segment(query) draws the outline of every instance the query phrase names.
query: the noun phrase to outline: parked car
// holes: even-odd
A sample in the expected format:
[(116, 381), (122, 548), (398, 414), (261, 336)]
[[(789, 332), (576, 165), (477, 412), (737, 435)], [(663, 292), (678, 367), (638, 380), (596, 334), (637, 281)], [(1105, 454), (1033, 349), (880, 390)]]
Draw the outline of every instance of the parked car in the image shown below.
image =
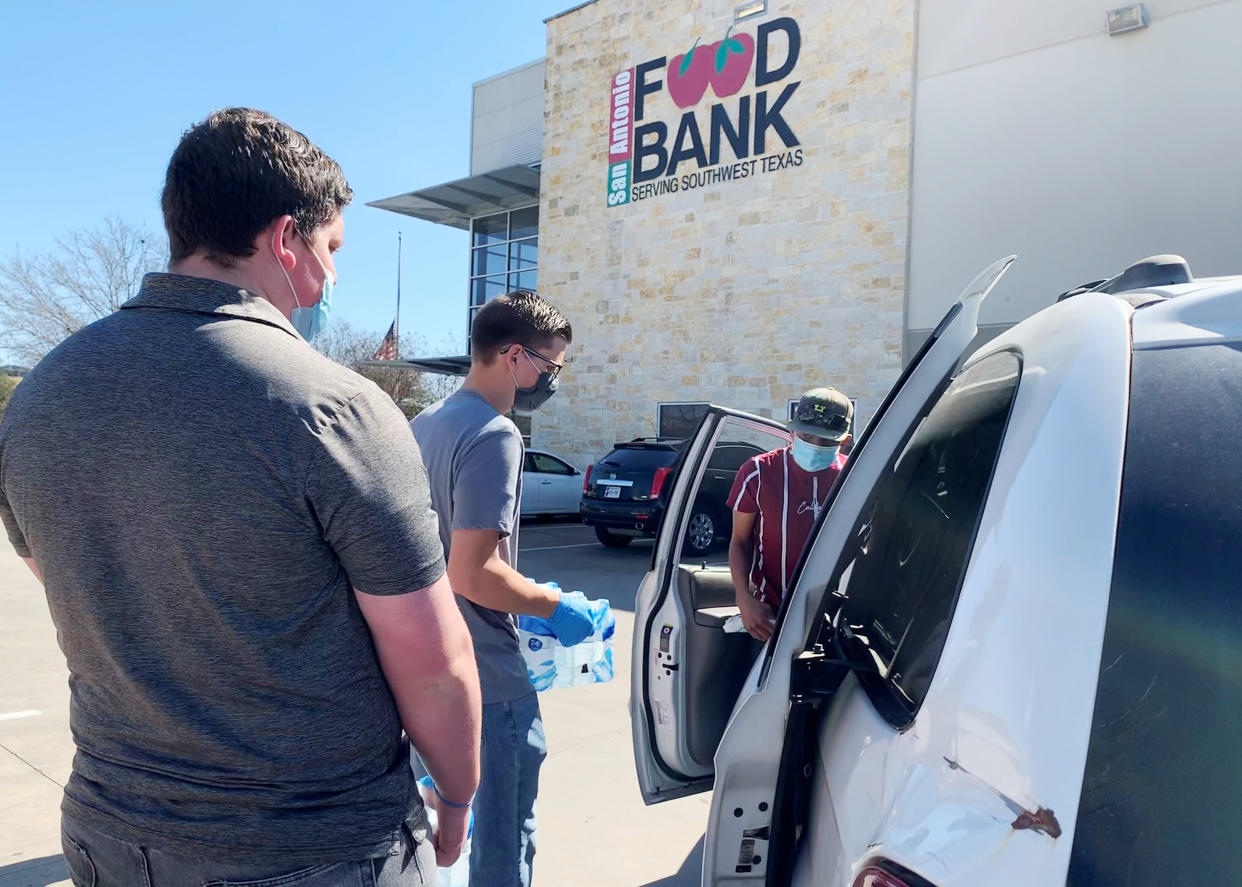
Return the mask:
[(637, 774), (644, 799), (653, 803), (714, 788), (704, 846), (703, 885), (922, 887), (1242, 884), (1233, 811), (1242, 804), (1237, 752), (1242, 745), (1242, 465), (1235, 446), (1242, 429), (1242, 277), (1193, 281), (1185, 264), (1168, 258), (1140, 263), (1037, 314), (969, 355), (981, 303), (1013, 259), (985, 270), (948, 313), (896, 384), (862, 435), (817, 524), (767, 645), (721, 631), (733, 598), (726, 569), (693, 563), (678, 555), (713, 446), (742, 426), (780, 428), (769, 420), (715, 407), (686, 447), (652, 563), (637, 595), (631, 705)]
[[(637, 438), (627, 442), (619, 442), (607, 456), (588, 468), (584, 483), (580, 513), (584, 522), (593, 527), (600, 542), (608, 547), (624, 547), (637, 538), (654, 538), (658, 533), (665, 511), (667, 495), (676, 477), (678, 461), (686, 441), (648, 438)], [(706, 554), (731, 531), (731, 512), (727, 504), (727, 498), (738, 470), (745, 461), (765, 450), (744, 441), (725, 441), (716, 448), (696, 497), (684, 542), (685, 552), (698, 556)]]
[(543, 451), (527, 450), (525, 458), (520, 513), (522, 517), (541, 515), (578, 515), (582, 493), (581, 471), (562, 458)]

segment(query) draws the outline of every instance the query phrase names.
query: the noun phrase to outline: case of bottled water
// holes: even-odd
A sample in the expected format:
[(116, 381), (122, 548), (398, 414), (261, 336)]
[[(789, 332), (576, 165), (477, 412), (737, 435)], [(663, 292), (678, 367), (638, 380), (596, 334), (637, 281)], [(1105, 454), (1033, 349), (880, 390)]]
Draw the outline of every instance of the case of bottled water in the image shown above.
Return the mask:
[[(614, 675), (613, 656), (615, 621), (607, 598), (588, 602), (593, 624), (593, 633), (580, 644), (569, 647), (560, 644), (546, 621), (542, 618), (522, 615), (518, 617), (519, 642), (531, 682), (537, 691), (611, 681)], [(585, 596), (579, 591), (565, 593), (585, 600)], [(549, 587), (560, 588), (550, 581)]]

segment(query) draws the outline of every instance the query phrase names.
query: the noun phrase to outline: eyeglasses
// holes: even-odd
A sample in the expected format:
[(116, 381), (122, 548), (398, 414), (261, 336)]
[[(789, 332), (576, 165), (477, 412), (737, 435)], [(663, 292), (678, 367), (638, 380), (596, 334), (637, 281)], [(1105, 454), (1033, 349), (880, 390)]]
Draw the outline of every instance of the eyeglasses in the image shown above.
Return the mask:
[[(552, 380), (555, 380), (564, 367), (564, 364), (559, 364), (536, 351), (523, 345), (516, 345), (529, 357), (537, 358), (545, 363), (551, 368), (548, 372)], [(513, 346), (506, 346), (500, 350), (500, 354), (507, 354)]]

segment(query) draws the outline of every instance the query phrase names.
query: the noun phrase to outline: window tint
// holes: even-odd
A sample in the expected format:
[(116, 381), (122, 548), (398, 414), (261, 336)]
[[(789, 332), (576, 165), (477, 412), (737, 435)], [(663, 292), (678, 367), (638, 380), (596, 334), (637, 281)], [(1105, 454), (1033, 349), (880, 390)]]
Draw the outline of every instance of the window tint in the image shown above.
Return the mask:
[(472, 244), (470, 267), (468, 329), (472, 326), (474, 317), (480, 307), (495, 298), (518, 289), (536, 290), (538, 278), (538, 207), (529, 207), (472, 219)]
[(657, 468), (671, 466), (675, 461), (678, 455), (675, 450), (659, 448), (643, 449), (632, 449), (624, 448), (615, 450), (598, 464), (607, 468), (627, 470), (653, 470)]
[[(709, 462), (709, 468), (736, 472), (749, 459), (766, 451), (757, 446), (753, 446), (748, 444), (720, 442), (712, 453)], [(780, 447), (783, 443), (774, 437), (772, 441), (772, 448)]]
[[(860, 547), (846, 554), (852, 565), (841, 616), (849, 631), (847, 646), (852, 654), (878, 666), (885, 681), (875, 686), (887, 697), (876, 705), (896, 725), (907, 723), (923, 700), (939, 660), (980, 519), (1020, 375), (1020, 361), (1013, 353), (1001, 353), (980, 361), (957, 376), (922, 421), (877, 486), (853, 534)], [(840, 576), (850, 564), (845, 562), (837, 571)]]
[(699, 425), (711, 406), (705, 402), (698, 403), (662, 403), (657, 406), (657, 436), (662, 438), (681, 439), (687, 440), (693, 437)]
[(559, 475), (569, 475), (572, 473), (570, 467), (565, 463), (553, 457), (540, 453), (535, 453), (530, 456), (535, 466), (534, 470), (539, 473)]
[(514, 240), (536, 235), (538, 231), (538, 206), (533, 206), (523, 209), (515, 210), (510, 213), (510, 226), (509, 237)]
[(500, 213), (491, 216), (476, 218), (472, 222), (473, 238), (473, 245), (478, 246), (498, 242), (502, 242), (507, 239), (508, 225), (508, 214)]
[(1238, 852), (1234, 814), (1242, 804), (1242, 598), (1242, 465), (1235, 443), (1242, 434), (1242, 348), (1233, 344), (1135, 352), (1118, 533), (1093, 720), (1068, 880), (1070, 887), (1098, 885), (1242, 884), (1242, 853)]

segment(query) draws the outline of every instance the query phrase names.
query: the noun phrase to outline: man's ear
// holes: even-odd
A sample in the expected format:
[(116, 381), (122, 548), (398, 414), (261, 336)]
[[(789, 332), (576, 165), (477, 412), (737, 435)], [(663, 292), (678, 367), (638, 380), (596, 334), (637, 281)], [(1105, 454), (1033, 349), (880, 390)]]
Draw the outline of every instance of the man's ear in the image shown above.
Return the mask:
[(286, 271), (292, 271), (298, 262), (296, 256), (291, 249), (292, 242), (297, 235), (295, 223), (291, 215), (285, 214), (274, 219), (263, 230), (257, 238), (258, 242), (256, 246), (259, 252), (271, 252)]

